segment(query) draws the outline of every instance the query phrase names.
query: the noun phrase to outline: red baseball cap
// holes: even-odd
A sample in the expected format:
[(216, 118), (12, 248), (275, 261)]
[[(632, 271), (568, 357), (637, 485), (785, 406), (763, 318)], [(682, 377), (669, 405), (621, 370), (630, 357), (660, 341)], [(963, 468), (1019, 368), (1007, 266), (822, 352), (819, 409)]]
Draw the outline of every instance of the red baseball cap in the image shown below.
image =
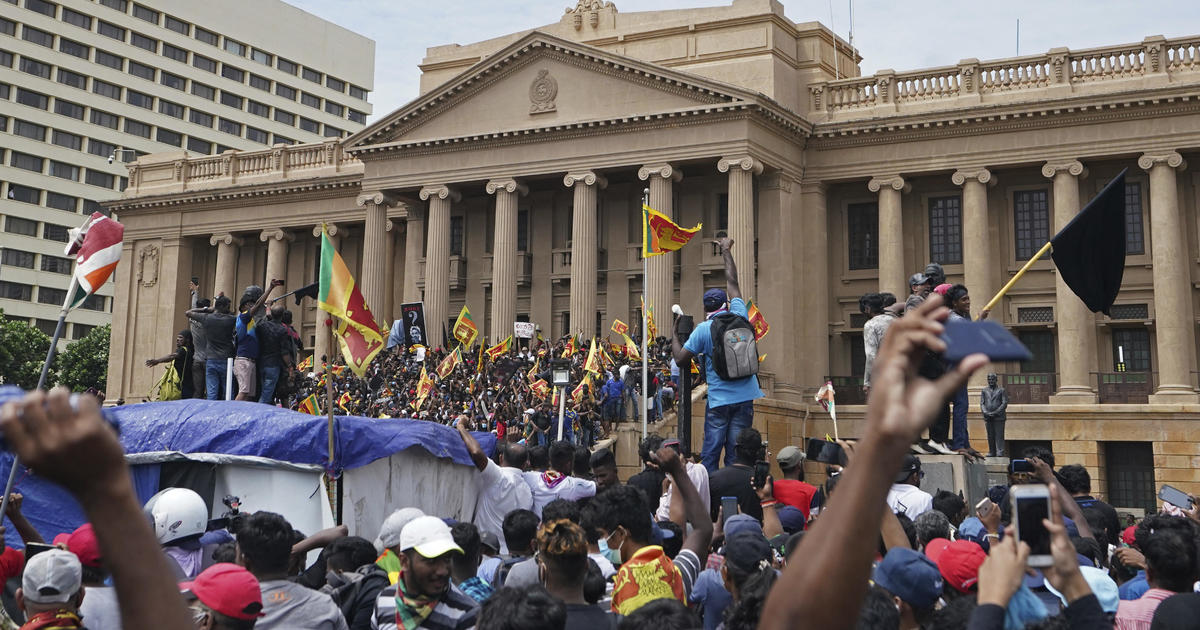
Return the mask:
[(986, 560), (987, 555), (979, 545), (971, 541), (963, 540), (949, 541), (945, 539), (935, 539), (926, 546), (926, 555), (937, 564), (940, 573), (948, 585), (960, 592), (967, 593), (978, 580), (979, 567)]
[(1128, 545), (1133, 546), (1135, 545), (1135, 534), (1137, 527), (1136, 525), (1131, 525), (1124, 529), (1120, 535), (1121, 541)]
[(56, 536), (53, 541), (55, 545), (65, 544), (67, 550), (75, 554), (83, 566), (98, 567), (102, 565), (98, 542), (91, 524), (85, 523), (69, 534), (63, 533)]
[(193, 581), (179, 584), (182, 591), (189, 591), (203, 604), (214, 611), (232, 618), (243, 620), (255, 619), (264, 616), (260, 585), (257, 579), (245, 568), (231, 563), (218, 563), (201, 572)]

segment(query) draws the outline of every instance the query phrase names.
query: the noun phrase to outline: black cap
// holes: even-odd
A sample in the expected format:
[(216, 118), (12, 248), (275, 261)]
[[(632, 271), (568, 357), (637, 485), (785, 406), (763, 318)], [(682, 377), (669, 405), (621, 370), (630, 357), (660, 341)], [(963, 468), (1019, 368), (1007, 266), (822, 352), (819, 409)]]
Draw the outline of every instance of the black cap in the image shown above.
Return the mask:
[(918, 272), (911, 275), (908, 283), (910, 287), (925, 284), (929, 282), (929, 277), (922, 273)]
[(902, 468), (896, 475), (894, 479), (895, 483), (903, 483), (915, 472), (921, 471), (921, 462), (918, 457), (912, 454), (906, 454)]

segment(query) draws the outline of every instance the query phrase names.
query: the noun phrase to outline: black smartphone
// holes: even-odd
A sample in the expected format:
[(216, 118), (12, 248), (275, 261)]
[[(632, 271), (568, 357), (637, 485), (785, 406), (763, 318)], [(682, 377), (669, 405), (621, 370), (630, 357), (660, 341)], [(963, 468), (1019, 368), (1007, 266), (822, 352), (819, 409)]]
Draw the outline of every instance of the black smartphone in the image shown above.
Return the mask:
[(754, 487), (757, 489), (762, 488), (766, 482), (769, 472), (769, 462), (760, 460), (755, 464), (753, 476)]
[(55, 545), (42, 543), (35, 543), (26, 543), (25, 550), (26, 560), (27, 560), (40, 553), (48, 550), (57, 548)]
[(1185, 511), (1190, 511), (1193, 507), (1193, 503), (1190, 496), (1177, 488), (1164, 484), (1159, 491), (1158, 497), (1168, 503)]
[(724, 524), (730, 517), (739, 513), (737, 498), (730, 496), (723, 496), (721, 500), (722, 514), (722, 524)]
[(1014, 459), (1010, 461), (1009, 468), (1009, 473), (1030, 473), (1034, 472), (1032, 463), (1025, 459)]
[(976, 322), (964, 320), (949, 320), (945, 324), (942, 340), (948, 345), (943, 355), (944, 359), (952, 363), (956, 363), (971, 354), (980, 353), (987, 355), (992, 361), (1026, 361), (1033, 358), (1032, 352), (1009, 331), (997, 322), (987, 320)]
[(844, 450), (839, 444), (817, 438), (810, 438), (807, 443), (806, 458), (810, 461), (815, 461), (821, 463), (841, 465), (846, 465), (846, 458)]

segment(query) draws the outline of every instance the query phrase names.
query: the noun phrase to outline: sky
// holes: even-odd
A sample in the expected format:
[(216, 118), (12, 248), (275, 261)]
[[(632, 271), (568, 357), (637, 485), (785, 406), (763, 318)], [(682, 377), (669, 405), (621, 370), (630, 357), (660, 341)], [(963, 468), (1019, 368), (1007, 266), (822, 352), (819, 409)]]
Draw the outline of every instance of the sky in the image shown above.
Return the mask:
[[(1154, 2), (1119, 0), (861, 0), (853, 3), (853, 41), (863, 58), (861, 65), (863, 75), (887, 68), (899, 71), (954, 64), (965, 57), (983, 60), (1015, 56), (1018, 50), (1017, 21), (1020, 21), (1019, 54), (1041, 54), (1054, 47), (1083, 48), (1138, 42), (1150, 34), (1174, 37), (1200, 34), (1200, 2), (1176, 0)], [(370, 123), (418, 96), (419, 65), (428, 47), (453, 43), (466, 44), (558, 22), (571, 0), (286, 0), (291, 4), (376, 41), (375, 89), (369, 100), (374, 106)], [(781, 0), (787, 16), (795, 22), (820, 21), (846, 39), (850, 28), (850, 0)], [(733, 0), (614, 0), (618, 11), (630, 12), (728, 5)]]

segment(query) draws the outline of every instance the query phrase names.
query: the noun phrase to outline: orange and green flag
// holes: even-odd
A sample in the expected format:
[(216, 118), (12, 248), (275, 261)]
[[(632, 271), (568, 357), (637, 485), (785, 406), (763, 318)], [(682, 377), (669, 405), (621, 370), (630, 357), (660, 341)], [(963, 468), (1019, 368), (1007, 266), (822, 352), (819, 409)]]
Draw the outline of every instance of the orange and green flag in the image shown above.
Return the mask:
[(436, 371), (439, 378), (444, 379), (448, 377), (461, 360), (458, 347), (439, 363)]
[(510, 335), (499, 343), (487, 349), (486, 352), (489, 358), (493, 361), (497, 360), (501, 356), (510, 350), (512, 345), (512, 335)]
[(643, 258), (678, 250), (688, 243), (702, 229), (702, 224), (697, 224), (694, 228), (688, 229), (675, 224), (669, 217), (651, 208), (647, 205), (643, 205)]
[(593, 338), (591, 342), (589, 351), (583, 367), (585, 371), (598, 374), (601, 368), (600, 359), (596, 344), (595, 338)]
[(319, 415), (318, 400), (316, 394), (310, 394), (309, 396), (302, 400), (298, 407), (298, 410), (309, 415)]
[(319, 275), (318, 304), (320, 309), (327, 312), (336, 319), (336, 335), (347, 365), (359, 377), (364, 377), (366, 368), (377, 354), (384, 348), (385, 342), (384, 336), (343, 260), (333, 246), (326, 232), (322, 228), (321, 263)]
[(464, 305), (461, 310), (459, 315), (454, 324), (452, 333), (455, 339), (459, 341), (463, 347), (470, 348), (474, 342), (478, 334), (478, 329), (472, 318), (466, 305)]
[(751, 298), (747, 304), (748, 320), (754, 328), (756, 342), (760, 340), (769, 332), (770, 328), (769, 324), (757, 306)]

